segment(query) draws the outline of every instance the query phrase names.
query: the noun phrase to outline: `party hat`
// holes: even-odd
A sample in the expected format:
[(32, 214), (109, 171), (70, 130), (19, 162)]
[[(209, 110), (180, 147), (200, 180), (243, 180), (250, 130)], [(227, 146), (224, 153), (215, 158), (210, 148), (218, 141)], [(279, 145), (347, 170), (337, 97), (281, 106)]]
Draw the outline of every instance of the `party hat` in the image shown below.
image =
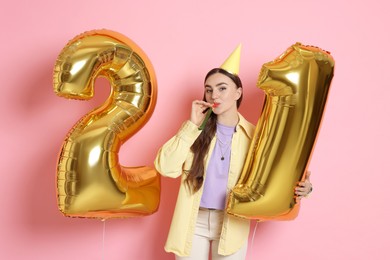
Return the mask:
[(239, 72), (240, 62), (241, 44), (239, 44), (236, 48), (225, 61), (220, 67), (221, 68), (227, 71), (232, 74), (237, 75), (238, 75)]

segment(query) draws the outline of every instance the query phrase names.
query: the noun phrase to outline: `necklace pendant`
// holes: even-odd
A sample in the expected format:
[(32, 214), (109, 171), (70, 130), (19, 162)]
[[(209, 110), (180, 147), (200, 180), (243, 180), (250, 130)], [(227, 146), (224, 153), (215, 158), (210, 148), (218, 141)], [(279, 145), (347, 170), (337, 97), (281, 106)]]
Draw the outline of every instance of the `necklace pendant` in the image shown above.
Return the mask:
[(222, 156), (221, 158), (222, 162), (224, 160), (224, 156)]

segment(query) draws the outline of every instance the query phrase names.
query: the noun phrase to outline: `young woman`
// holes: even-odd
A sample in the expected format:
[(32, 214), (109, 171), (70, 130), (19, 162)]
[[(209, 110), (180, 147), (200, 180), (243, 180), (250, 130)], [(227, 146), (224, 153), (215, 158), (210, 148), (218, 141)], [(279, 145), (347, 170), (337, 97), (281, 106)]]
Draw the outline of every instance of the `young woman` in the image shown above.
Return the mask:
[[(204, 96), (203, 100), (196, 100), (192, 102), (192, 109), (190, 119), (184, 123), (176, 135), (172, 138), (159, 150), (155, 163), (156, 169), (164, 176), (176, 178), (181, 176), (181, 183), (174, 214), (165, 248), (166, 252), (172, 252), (176, 255), (176, 259), (194, 259), (199, 260), (208, 259), (211, 247), (212, 259), (245, 259), (250, 225), (249, 220), (228, 215), (225, 211), (226, 197), (239, 179), (254, 131), (254, 126), (245, 119), (238, 111), (243, 95), (243, 91), (241, 81), (238, 76), (221, 68), (214, 68), (206, 75)], [(296, 190), (296, 195), (300, 198), (308, 194), (311, 189), (311, 184), (307, 178), (306, 181), (299, 184)], [(208, 109), (213, 110), (203, 130), (199, 129), (206, 116)]]

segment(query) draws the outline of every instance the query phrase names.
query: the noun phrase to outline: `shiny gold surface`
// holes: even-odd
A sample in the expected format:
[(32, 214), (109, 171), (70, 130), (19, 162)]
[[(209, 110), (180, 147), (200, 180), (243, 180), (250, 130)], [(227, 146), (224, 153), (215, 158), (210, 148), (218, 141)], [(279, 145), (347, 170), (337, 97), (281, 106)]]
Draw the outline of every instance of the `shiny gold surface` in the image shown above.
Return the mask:
[(299, 211), (299, 203), (295, 198), (294, 189), (299, 181), (305, 179), (305, 175), (313, 150), (320, 126), (334, 69), (334, 61), (331, 55), (317, 47), (303, 45), (296, 43), (290, 47), (279, 57), (273, 61), (264, 64), (259, 74), (258, 87), (265, 91), (266, 97), (262, 113), (258, 121), (255, 132), (245, 164), (238, 183), (229, 196), (227, 210), (229, 214), (249, 219), (264, 220), (290, 220), (295, 218)]
[(110, 81), (111, 91), (109, 98), (100, 106), (86, 115), (70, 130), (63, 143), (58, 160), (57, 173), (57, 187), (58, 207), (65, 216), (101, 218), (105, 219), (148, 215), (157, 211), (160, 199), (160, 177), (154, 168), (144, 166), (140, 167), (125, 167), (120, 165), (118, 159), (118, 153), (122, 144), (143, 127), (152, 114), (156, 103), (157, 93), (157, 85), (154, 70), (149, 60), (140, 48), (128, 38), (116, 32), (105, 30), (92, 30), (77, 36), (68, 43), (60, 53), (55, 66), (53, 79), (54, 91), (61, 97), (77, 99), (88, 99), (94, 96), (94, 82), (97, 77), (105, 77)]

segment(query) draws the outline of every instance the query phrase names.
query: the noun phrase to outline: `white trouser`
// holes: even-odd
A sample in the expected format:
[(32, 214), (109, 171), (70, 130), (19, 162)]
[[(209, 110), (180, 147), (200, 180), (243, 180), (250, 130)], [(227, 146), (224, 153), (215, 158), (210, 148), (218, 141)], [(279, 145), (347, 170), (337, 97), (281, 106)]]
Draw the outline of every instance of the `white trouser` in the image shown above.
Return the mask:
[(223, 222), (224, 214), (223, 210), (214, 210), (200, 208), (197, 220), (193, 239), (191, 255), (187, 257), (180, 257), (176, 255), (176, 260), (208, 260), (210, 253), (210, 244), (211, 246), (211, 260), (244, 260), (246, 255), (247, 245), (247, 240), (243, 247), (238, 251), (233, 254), (225, 256), (218, 255), (219, 240)]

